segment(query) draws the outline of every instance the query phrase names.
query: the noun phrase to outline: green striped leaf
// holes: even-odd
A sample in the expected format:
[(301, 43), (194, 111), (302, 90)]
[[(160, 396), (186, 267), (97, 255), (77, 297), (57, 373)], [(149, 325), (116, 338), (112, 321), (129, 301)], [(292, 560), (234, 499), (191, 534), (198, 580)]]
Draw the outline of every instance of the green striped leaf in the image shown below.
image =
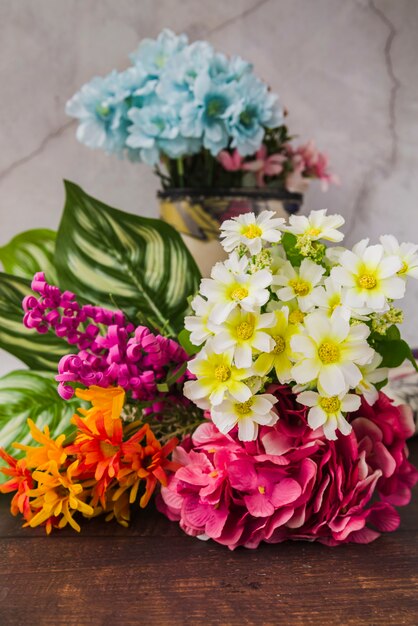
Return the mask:
[[(13, 442), (32, 445), (32, 440), (27, 423), (29, 417), (42, 430), (47, 424), (54, 438), (63, 433), (67, 434), (71, 430), (70, 419), (78, 407), (84, 404), (77, 398), (65, 402), (57, 393), (57, 384), (50, 375), (46, 375), (42, 373), (22, 370), (12, 372), (0, 378), (0, 447), (5, 448), (8, 453), (15, 457), (21, 456), (22, 452), (12, 447)], [(0, 472), (0, 483), (8, 479)]]
[(89, 196), (80, 187), (66, 181), (66, 204), (57, 237), (55, 260), (60, 286), (73, 291), (86, 301), (109, 307), (110, 303), (124, 311), (132, 321), (146, 321), (167, 334), (176, 335), (183, 327), (183, 320), (188, 306), (187, 298), (196, 291), (200, 280), (200, 274), (197, 266), (178, 233), (169, 225), (159, 220), (141, 217), (114, 209)]
[(54, 231), (46, 229), (35, 229), (21, 233), (13, 238), (9, 243), (0, 248), (0, 260), (6, 273), (18, 276), (31, 279), (36, 272), (40, 271), (44, 271), (49, 282), (56, 283), (57, 280), (54, 265), (54, 257), (56, 233)]
[(31, 294), (30, 282), (25, 279), (3, 273), (0, 273), (0, 347), (18, 358), (31, 368), (46, 371), (56, 371), (58, 362), (62, 356), (74, 350), (63, 340), (50, 333), (42, 335), (33, 330), (25, 328), (22, 321), (23, 317), (23, 312), (21, 304), (24, 297)]

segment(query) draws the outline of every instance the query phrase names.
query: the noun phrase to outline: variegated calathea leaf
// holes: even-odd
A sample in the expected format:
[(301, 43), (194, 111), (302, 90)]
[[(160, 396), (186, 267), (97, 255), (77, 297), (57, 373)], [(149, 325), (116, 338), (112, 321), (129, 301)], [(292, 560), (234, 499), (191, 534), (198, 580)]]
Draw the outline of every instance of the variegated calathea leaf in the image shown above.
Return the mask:
[(43, 371), (56, 371), (58, 362), (62, 356), (74, 351), (74, 347), (69, 346), (65, 341), (57, 337), (53, 333), (39, 334), (34, 330), (27, 329), (23, 324), (23, 315), (22, 302), (23, 298), (31, 293), (30, 282), (25, 279), (3, 273), (0, 273), (0, 347), (18, 358), (30, 368)]
[[(64, 401), (57, 392), (57, 385), (52, 375), (25, 370), (12, 372), (0, 378), (0, 447), (4, 448), (12, 456), (16, 458), (23, 454), (12, 446), (13, 441), (28, 445), (39, 445), (33, 442), (26, 419), (30, 418), (41, 430), (48, 424), (52, 438), (56, 438), (60, 433), (68, 433), (70, 429), (70, 418), (83, 403), (77, 397), (69, 401)], [(8, 479), (0, 472), (0, 483)]]
[(54, 257), (56, 234), (54, 231), (47, 229), (34, 229), (19, 234), (12, 239), (9, 243), (4, 246), (0, 247), (0, 261), (6, 273), (25, 278), (31, 279), (35, 273), (41, 271), (45, 272), (48, 282), (56, 283), (57, 279), (54, 264)]
[(57, 237), (55, 260), (60, 287), (76, 292), (84, 301), (108, 307), (112, 304), (124, 311), (134, 323), (148, 323), (165, 334), (175, 336), (183, 327), (184, 316), (188, 307), (187, 298), (197, 290), (201, 278), (196, 264), (178, 233), (170, 226), (160, 220), (141, 217), (114, 209), (91, 197), (73, 183), (66, 182), (66, 204)]

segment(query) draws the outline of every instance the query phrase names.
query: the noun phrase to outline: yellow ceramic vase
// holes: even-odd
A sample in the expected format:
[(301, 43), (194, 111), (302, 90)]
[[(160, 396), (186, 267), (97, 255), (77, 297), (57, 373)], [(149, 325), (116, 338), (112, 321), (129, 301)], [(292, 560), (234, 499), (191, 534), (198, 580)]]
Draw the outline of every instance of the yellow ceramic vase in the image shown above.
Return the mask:
[(280, 189), (265, 189), (239, 188), (241, 189), (216, 190), (174, 189), (158, 192), (161, 218), (170, 224), (180, 233), (199, 266), (203, 276), (208, 276), (214, 263), (225, 258), (225, 254), (219, 242), (219, 228), (223, 221), (237, 216), (243, 213), (253, 212), (257, 215), (266, 209), (275, 211), (278, 216), (285, 217), (298, 211), (302, 203), (303, 198), (301, 194), (290, 193)]

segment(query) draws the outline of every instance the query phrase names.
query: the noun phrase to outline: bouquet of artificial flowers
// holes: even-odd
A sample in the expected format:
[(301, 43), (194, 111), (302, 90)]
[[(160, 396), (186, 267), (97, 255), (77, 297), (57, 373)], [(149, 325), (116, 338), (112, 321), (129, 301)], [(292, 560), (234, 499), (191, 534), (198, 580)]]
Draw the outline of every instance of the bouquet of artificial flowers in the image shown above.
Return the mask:
[[(288, 539), (317, 540), (330, 546), (351, 541), (365, 543), (400, 525), (396, 507), (408, 503), (418, 472), (408, 461), (406, 440), (414, 431), (411, 409), (396, 405), (382, 392), (389, 369), (408, 359), (416, 366), (410, 349), (400, 336), (401, 310), (394, 305), (404, 296), (408, 277), (418, 277), (418, 245), (400, 244), (390, 235), (374, 246), (365, 238), (351, 250), (325, 244), (342, 242), (343, 217), (316, 210), (307, 217), (291, 217), (287, 223), (270, 212), (243, 215), (223, 223), (221, 237), (229, 258), (215, 265), (210, 278), (200, 280), (196, 267), (176, 232), (163, 222), (131, 216), (107, 207), (68, 183), (67, 203), (52, 260), (38, 240), (37, 263), (44, 253), (47, 276), (55, 274), (60, 287), (50, 284), (42, 272), (36, 273), (31, 286), (38, 296), (26, 294), (23, 300), (25, 333), (11, 344), (0, 331), (0, 346), (10, 349), (32, 367), (35, 361), (46, 369), (53, 355), (60, 356), (56, 378), (61, 399), (53, 411), (39, 413), (38, 389), (53, 384), (47, 375), (33, 372), (18, 375), (27, 385), (26, 403), (7, 405), (7, 420), (0, 430), (7, 481), (1, 487), (2, 492), (13, 492), (12, 513), (22, 513), (26, 526), (44, 525), (47, 531), (70, 524), (79, 531), (76, 515), (88, 518), (101, 514), (127, 525), (132, 503), (146, 506), (158, 486), (157, 507), (190, 535), (212, 539), (232, 549), (240, 545), (251, 548)], [(0, 251), (2, 263), (22, 272), (22, 238)], [(0, 284), (10, 301), (25, 290), (22, 279), (3, 273)], [(0, 381), (0, 405), (9, 384), (9, 400), (17, 392), (16, 373)], [(5, 317), (13, 334), (20, 332), (10, 312)], [(30, 435), (21, 424), (29, 414)], [(26, 247), (34, 254), (34, 233)], [(19, 436), (12, 445), (14, 428)]]
[(312, 142), (295, 148), (284, 122), (285, 112), (278, 99), (254, 73), (251, 64), (236, 56), (231, 58), (215, 51), (209, 43), (200, 40), (189, 44), (186, 35), (177, 36), (166, 29), (154, 40), (145, 38), (131, 56), (132, 66), (121, 72), (113, 71), (107, 76), (94, 78), (67, 102), (67, 114), (80, 120), (76, 137), (86, 145), (154, 166), (164, 188), (235, 188), (245, 186), (285, 187), (288, 191), (304, 193), (311, 179), (320, 179), (324, 188), (338, 179), (329, 172), (326, 156), (318, 151)]

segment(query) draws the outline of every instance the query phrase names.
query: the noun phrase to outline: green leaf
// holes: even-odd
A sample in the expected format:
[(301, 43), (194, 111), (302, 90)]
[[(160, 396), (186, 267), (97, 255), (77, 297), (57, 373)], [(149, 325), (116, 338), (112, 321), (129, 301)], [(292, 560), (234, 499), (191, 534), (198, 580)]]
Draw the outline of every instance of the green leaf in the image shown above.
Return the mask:
[(193, 344), (190, 340), (190, 333), (187, 329), (183, 329), (179, 334), (177, 339), (180, 344), (190, 357), (201, 350), (201, 348)]
[(405, 360), (409, 360), (418, 372), (418, 366), (411, 349), (407, 342), (402, 339), (399, 329), (396, 325), (390, 326), (385, 335), (373, 334), (373, 343), (376, 350), (383, 358), (381, 365), (381, 367), (395, 368), (400, 366)]
[(55, 371), (60, 358), (72, 351), (71, 347), (63, 340), (50, 333), (42, 335), (33, 330), (27, 329), (23, 324), (23, 310), (21, 305), (23, 298), (31, 293), (30, 282), (25, 279), (0, 273), (0, 347), (18, 358), (31, 368), (46, 371)]
[(281, 242), (285, 250), (287, 258), (293, 266), (298, 267), (300, 266), (304, 258), (305, 258), (296, 247), (297, 237), (291, 233), (286, 232), (282, 236)]
[(0, 248), (0, 261), (4, 268), (5, 272), (18, 276), (31, 279), (36, 272), (41, 271), (45, 272), (48, 280), (53, 283), (57, 281), (53, 260), (54, 255), (56, 234), (54, 231), (46, 229), (35, 229), (21, 233), (13, 238), (9, 243)]
[[(8, 453), (15, 457), (22, 456), (21, 452), (12, 447), (13, 442), (32, 445), (32, 440), (27, 423), (29, 417), (42, 431), (45, 425), (49, 426), (51, 434), (54, 438), (63, 433), (71, 432), (70, 419), (78, 407), (83, 406), (82, 402), (77, 398), (65, 402), (57, 393), (57, 384), (50, 375), (42, 373), (22, 370), (12, 372), (0, 378), (0, 446), (6, 449)], [(0, 481), (4, 482), (7, 478), (0, 472)]]
[(146, 319), (159, 330), (174, 336), (183, 326), (184, 315), (187, 310), (187, 298), (196, 291), (200, 280), (200, 274), (197, 266), (178, 233), (170, 226), (160, 220), (141, 217), (114, 209), (91, 197), (73, 183), (66, 182), (66, 204), (57, 237), (55, 259), (60, 286), (73, 291), (83, 299), (97, 305), (108, 306), (112, 302), (125, 312), (131, 320)]

